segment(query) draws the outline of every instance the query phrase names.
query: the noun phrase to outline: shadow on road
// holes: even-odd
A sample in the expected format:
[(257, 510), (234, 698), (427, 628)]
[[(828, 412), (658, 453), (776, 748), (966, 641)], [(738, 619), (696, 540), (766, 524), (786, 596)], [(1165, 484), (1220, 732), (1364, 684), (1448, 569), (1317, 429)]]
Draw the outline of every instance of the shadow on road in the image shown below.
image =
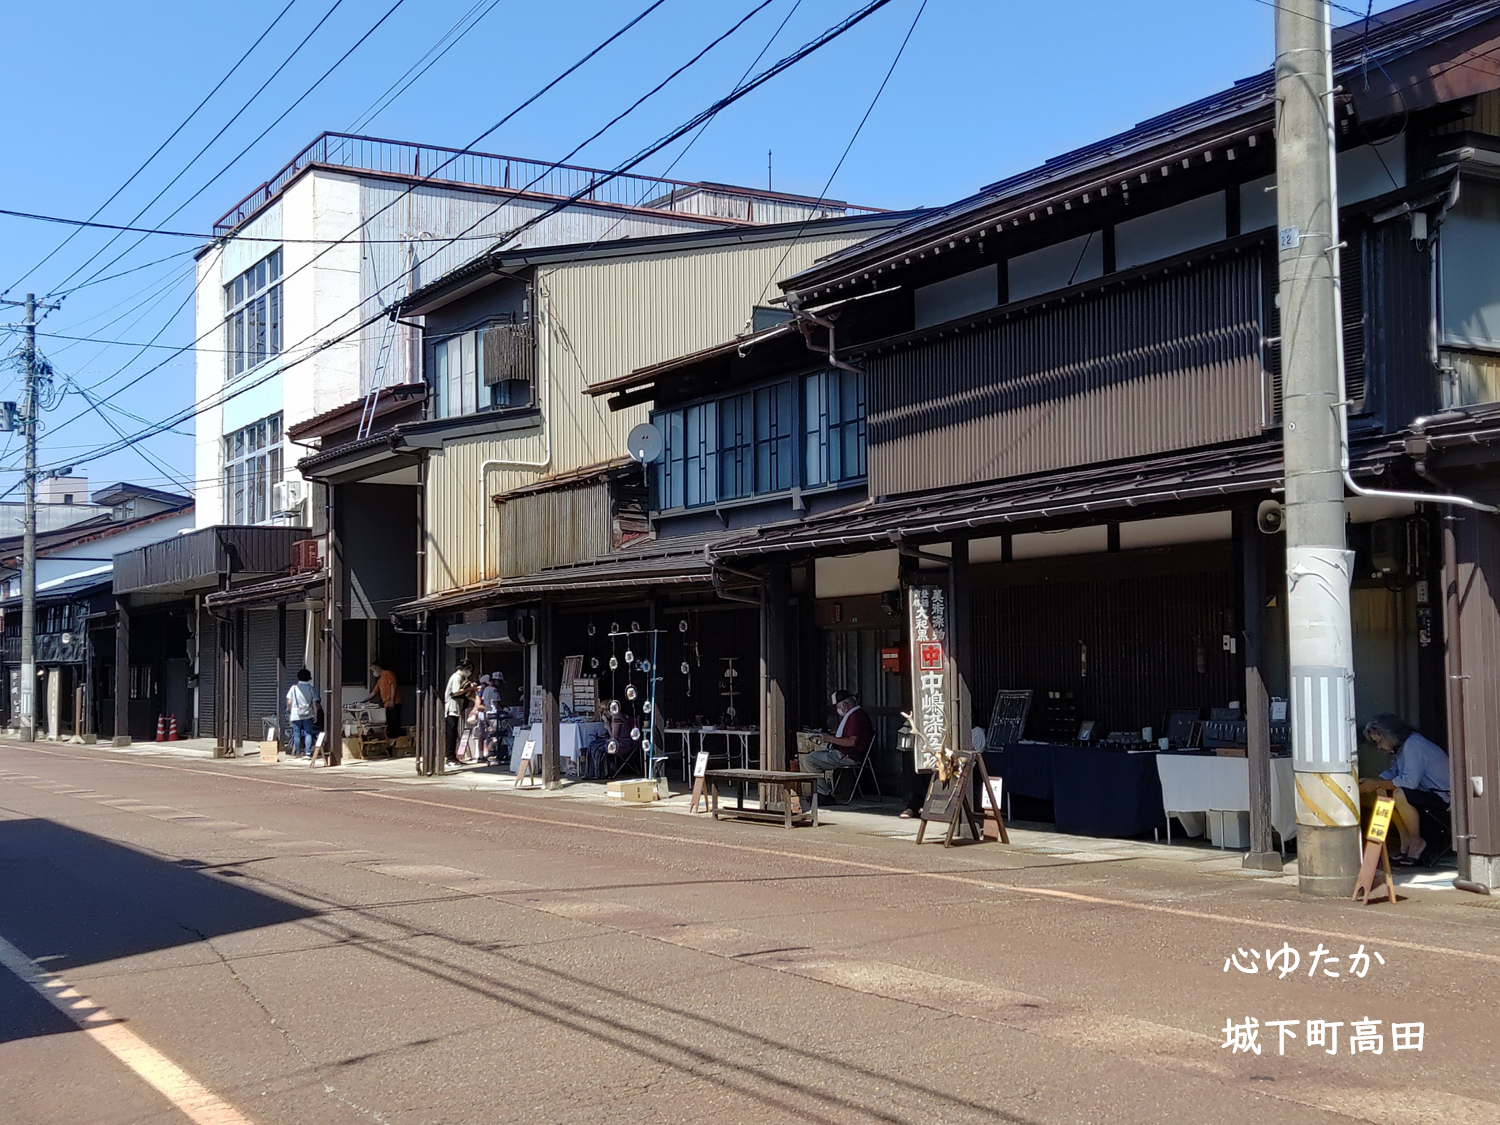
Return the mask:
[[(0, 935), (48, 971), (65, 974), (71, 969), (195, 943), (206, 938), (309, 918), (310, 911), (203, 870), (196, 863), (167, 860), (45, 819), (0, 820)], [(0, 968), (0, 1042), (76, 1029), (75, 1025), (10, 973)]]

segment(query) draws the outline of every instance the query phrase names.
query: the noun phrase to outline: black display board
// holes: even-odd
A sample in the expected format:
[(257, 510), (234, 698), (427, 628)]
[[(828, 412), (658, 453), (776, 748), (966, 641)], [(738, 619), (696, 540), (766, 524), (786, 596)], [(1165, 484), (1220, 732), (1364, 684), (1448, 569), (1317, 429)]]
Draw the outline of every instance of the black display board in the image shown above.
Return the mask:
[(985, 749), (997, 750), (1020, 741), (1023, 733), (1033, 694), (1030, 689), (1020, 690), (1002, 690), (997, 692), (989, 725), (987, 729)]
[[(945, 782), (935, 771), (932, 775), (927, 796), (919, 813), (920, 821), (916, 843), (922, 844), (927, 822), (946, 824), (945, 846), (951, 846), (962, 825), (967, 824), (975, 842), (983, 840), (983, 812), (974, 805), (975, 778), (988, 789), (992, 785), (981, 754), (977, 751), (961, 751), (954, 754), (955, 764)], [(990, 789), (989, 801), (999, 823), (999, 810), (994, 791)], [(1001, 822), (1000, 837), (1008, 841)]]

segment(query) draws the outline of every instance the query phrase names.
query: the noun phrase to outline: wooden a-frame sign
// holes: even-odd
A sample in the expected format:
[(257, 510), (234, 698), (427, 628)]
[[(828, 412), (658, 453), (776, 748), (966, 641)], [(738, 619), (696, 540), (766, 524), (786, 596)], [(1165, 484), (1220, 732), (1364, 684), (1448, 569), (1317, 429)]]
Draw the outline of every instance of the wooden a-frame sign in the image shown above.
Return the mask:
[(1353, 897), (1368, 906), (1373, 889), (1378, 864), (1382, 864), (1388, 901), (1394, 904), (1397, 900), (1386, 843), (1390, 821), (1394, 810), (1394, 799), (1390, 797), (1381, 797), (1376, 800), (1366, 838), (1363, 860)]
[(703, 750), (698, 753), (693, 770), (693, 784), (689, 812), (708, 812), (705, 790), (706, 786), (706, 773), (709, 760), (709, 751)]
[(988, 796), (988, 803), (995, 810), (1000, 839), (1008, 844), (1008, 837), (982, 756), (978, 751), (961, 751), (955, 754), (956, 765), (946, 783), (934, 773), (921, 811), (916, 843), (923, 843), (927, 822), (947, 823), (944, 846), (951, 847), (962, 825), (966, 824), (975, 842), (983, 841), (983, 811), (974, 809), (972, 793), (972, 784), (976, 773)]
[(539, 778), (535, 768), (534, 758), (536, 746), (534, 739), (527, 739), (524, 744), (520, 766), (513, 784), (513, 788), (520, 786), (523, 779), (528, 779), (528, 788), (534, 787), (538, 783)]

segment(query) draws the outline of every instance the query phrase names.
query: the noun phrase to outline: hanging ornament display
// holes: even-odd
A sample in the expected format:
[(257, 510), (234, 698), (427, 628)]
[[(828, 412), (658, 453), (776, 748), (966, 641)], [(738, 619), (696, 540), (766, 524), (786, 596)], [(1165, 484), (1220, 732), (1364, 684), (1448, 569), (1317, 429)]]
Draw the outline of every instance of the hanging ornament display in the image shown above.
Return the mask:
[(689, 631), (689, 625), (685, 616), (678, 621), (678, 632), (685, 634)]
[(617, 670), (619, 666), (619, 662), (617, 658), (611, 655), (608, 662), (608, 666), (611, 671)]
[(634, 684), (631, 684), (626, 686), (625, 694), (627, 699), (634, 701), (637, 697), (637, 690)]

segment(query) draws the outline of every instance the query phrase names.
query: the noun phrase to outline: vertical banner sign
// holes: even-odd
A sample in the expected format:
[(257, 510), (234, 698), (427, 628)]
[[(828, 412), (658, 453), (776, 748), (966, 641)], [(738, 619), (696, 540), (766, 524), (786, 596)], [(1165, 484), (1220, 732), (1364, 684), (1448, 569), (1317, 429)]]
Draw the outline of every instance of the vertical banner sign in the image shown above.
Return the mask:
[(910, 589), (908, 598), (913, 678), (913, 717), (917, 731), (916, 768), (920, 771), (935, 768), (927, 754), (948, 743), (948, 654), (947, 591), (940, 586), (915, 586)]

